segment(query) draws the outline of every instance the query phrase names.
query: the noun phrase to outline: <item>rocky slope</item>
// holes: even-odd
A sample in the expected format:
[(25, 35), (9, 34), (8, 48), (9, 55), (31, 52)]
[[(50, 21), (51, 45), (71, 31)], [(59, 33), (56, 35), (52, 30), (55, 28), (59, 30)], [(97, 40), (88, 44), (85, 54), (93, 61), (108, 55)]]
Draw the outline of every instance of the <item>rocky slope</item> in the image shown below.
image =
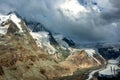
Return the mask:
[[(58, 40), (58, 38), (49, 36), (47, 36), (52, 34), (46, 32), (42, 32), (34, 33), (30, 31), (29, 30), (24, 22), (24, 21), (19, 18), (14, 14), (10, 14), (5, 16), (1, 15), (0, 16), (0, 80), (47, 80), (60, 77), (71, 75), (78, 69), (96, 67), (102, 64), (103, 58), (99, 55), (94, 52), (95, 51), (87, 50), (83, 50), (72, 48), (67, 44), (68, 40), (64, 39), (63, 41), (63, 38)], [(51, 44), (51, 42), (50, 38), (55, 40), (56, 45)], [(53, 51), (50, 50), (54, 49), (53, 50)]]
[[(41, 50), (37, 46), (34, 40), (30, 34), (25, 24), (22, 20), (18, 23), (17, 24), (9, 18), (12, 16), (16, 19), (20, 19), (13, 14), (12, 15), (8, 15), (9, 17), (6, 21), (0, 20), (2, 21), (0, 22), (5, 24), (0, 26), (1, 27), (6, 27), (8, 26), (7, 32), (5, 34), (1, 34), (0, 41), (0, 71), (1, 77), (0, 75), (0, 80), (7, 80), (5, 79), (12, 80), (44, 80), (49, 79), (53, 77), (61, 76), (62, 74), (67, 72), (67, 69), (65, 69), (61, 67), (55, 62), (54, 61), (50, 56), (46, 54)], [(18, 27), (19, 24), (20, 29)], [(8, 18), (6, 17), (5, 17), (3, 18)], [(21, 31), (19, 30), (21, 29)], [(57, 74), (59, 75), (56, 75)]]

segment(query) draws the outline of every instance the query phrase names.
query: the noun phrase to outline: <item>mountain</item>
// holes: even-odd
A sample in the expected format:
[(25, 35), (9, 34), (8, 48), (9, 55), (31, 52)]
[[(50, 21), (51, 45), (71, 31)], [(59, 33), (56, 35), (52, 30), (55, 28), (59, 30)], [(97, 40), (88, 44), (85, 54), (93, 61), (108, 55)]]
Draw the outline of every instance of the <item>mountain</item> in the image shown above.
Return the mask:
[[(11, 15), (0, 16), (0, 24), (1, 22), (0, 31), (0, 66), (0, 80), (7, 80), (5, 79), (13, 80), (17, 80), (21, 79), (26, 80), (45, 80), (49, 78), (49, 79), (57, 76), (61, 76), (62, 74), (68, 72), (64, 68), (59, 66), (49, 55), (41, 50), (40, 50), (35, 41), (32, 37), (29, 30), (24, 22), (14, 14), (9, 14)], [(59, 75), (54, 75), (57, 74)], [(60, 72), (59, 70), (60, 68)]]
[(28, 23), (26, 23), (28, 27), (29, 27), (31, 31), (30, 34), (32, 35), (36, 42), (38, 46), (39, 47), (47, 53), (52, 54), (59, 53), (64, 54), (64, 53), (68, 55), (71, 54), (71, 48), (75, 46), (74, 40), (73, 42), (72, 40), (67, 38), (60, 34), (55, 34), (46, 29), (41, 23), (36, 22), (32, 21), (27, 21), (29, 22), (25, 21)]
[(66, 67), (69, 67), (70, 71), (72, 72), (78, 68), (82, 69), (87, 68), (95, 67), (100, 65), (105, 63), (103, 62), (105, 61), (104, 58), (103, 58), (98, 54), (96, 54), (94, 50), (90, 49), (87, 49), (85, 50), (78, 51), (74, 53), (67, 57), (65, 61), (61, 62), (60, 61), (60, 65), (62, 65)]
[[(58, 34), (51, 34), (53, 33), (49, 31), (44, 28), (44, 26), (37, 27), (41, 29), (36, 29), (33, 33), (33, 27), (36, 28), (36, 23), (32, 22), (28, 24), (29, 23), (26, 23), (20, 18), (15, 15), (17, 14), (11, 13), (13, 14), (5, 15), (0, 15), (0, 80), (47, 80), (53, 79), (54, 80), (54, 78), (59, 78), (65, 76), (73, 75), (74, 72), (78, 69), (90, 69), (94, 67), (98, 67), (104, 63), (104, 59), (100, 56), (102, 55), (97, 54), (95, 50), (91, 49), (78, 49), (74, 47), (75, 43), (71, 40), (66, 38), (62, 35)], [(42, 24), (37, 24), (37, 26), (40, 25)]]

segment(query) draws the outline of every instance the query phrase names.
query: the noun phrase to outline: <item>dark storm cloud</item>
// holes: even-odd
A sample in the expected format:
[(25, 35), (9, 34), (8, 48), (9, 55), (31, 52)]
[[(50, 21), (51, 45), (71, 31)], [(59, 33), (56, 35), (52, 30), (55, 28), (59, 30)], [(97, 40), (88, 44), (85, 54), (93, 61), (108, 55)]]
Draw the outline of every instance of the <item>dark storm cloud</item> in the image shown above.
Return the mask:
[[(120, 10), (120, 4), (119, 6), (120, 1), (118, 0), (89, 0), (90, 1), (95, 1), (97, 6), (100, 8), (101, 8), (102, 12), (98, 13), (96, 11), (92, 10), (91, 5), (87, 5), (87, 7), (84, 7), (88, 10), (90, 10), (90, 12), (86, 13), (82, 12), (77, 15), (73, 14), (70, 12), (65, 13), (60, 7), (60, 5), (66, 0), (0, 0), (0, 13), (6, 14), (12, 11), (17, 11), (20, 15), (24, 17), (28, 20), (35, 20), (40, 22), (46, 26), (46, 28), (47, 28), (56, 33), (61, 33), (77, 41), (88, 41), (92, 42), (97, 41), (118, 41), (120, 32), (119, 33), (120, 28), (118, 27), (120, 24), (119, 25), (120, 14), (119, 16)], [(83, 6), (84, 1), (89, 1), (87, 0), (80, 0), (79, 1)], [(70, 10), (65, 10), (68, 11)], [(68, 14), (69, 13), (71, 14)]]
[(102, 16), (103, 18), (109, 21), (118, 20), (120, 19), (120, 0), (110, 0), (110, 2), (112, 5), (113, 6), (110, 11), (103, 13)]

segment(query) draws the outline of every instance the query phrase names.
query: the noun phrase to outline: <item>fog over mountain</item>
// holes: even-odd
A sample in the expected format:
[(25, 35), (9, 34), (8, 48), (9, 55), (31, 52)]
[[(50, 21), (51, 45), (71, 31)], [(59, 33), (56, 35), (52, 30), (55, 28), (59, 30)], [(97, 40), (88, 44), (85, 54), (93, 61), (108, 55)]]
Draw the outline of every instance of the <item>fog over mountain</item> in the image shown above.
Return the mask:
[(28, 20), (33, 20), (39, 22), (40, 22), (48, 29), (55, 33), (62, 33), (62, 34), (75, 40), (75, 41), (86, 42), (99, 42), (103, 41), (110, 42), (112, 41), (117, 42), (120, 40), (119, 34), (120, 36), (120, 0), (0, 0), (0, 13), (2, 14), (6, 14), (10, 12), (15, 11), (21, 16), (27, 19)]

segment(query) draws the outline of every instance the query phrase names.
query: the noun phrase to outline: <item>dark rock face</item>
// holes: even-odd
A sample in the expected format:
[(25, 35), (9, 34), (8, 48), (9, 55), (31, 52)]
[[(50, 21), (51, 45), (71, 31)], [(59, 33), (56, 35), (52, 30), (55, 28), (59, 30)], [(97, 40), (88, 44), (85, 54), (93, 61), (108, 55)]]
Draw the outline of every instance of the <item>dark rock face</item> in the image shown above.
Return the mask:
[(0, 76), (4, 74), (4, 71), (1, 65), (0, 67)]
[(44, 26), (44, 25), (38, 22), (30, 21), (26, 21), (27, 26), (34, 32), (45, 31), (49, 32)]
[(73, 41), (66, 38), (63, 38), (64, 41), (68, 43), (68, 45), (72, 47), (73, 46), (75, 46), (75, 43)]
[(49, 36), (51, 36), (49, 38), (51, 46), (52, 45), (59, 45), (53, 36), (51, 32), (49, 32)]
[(117, 50), (113, 47), (107, 47), (103, 48), (99, 48), (98, 51), (105, 59), (115, 59), (119, 57), (120, 55), (120, 49)]

